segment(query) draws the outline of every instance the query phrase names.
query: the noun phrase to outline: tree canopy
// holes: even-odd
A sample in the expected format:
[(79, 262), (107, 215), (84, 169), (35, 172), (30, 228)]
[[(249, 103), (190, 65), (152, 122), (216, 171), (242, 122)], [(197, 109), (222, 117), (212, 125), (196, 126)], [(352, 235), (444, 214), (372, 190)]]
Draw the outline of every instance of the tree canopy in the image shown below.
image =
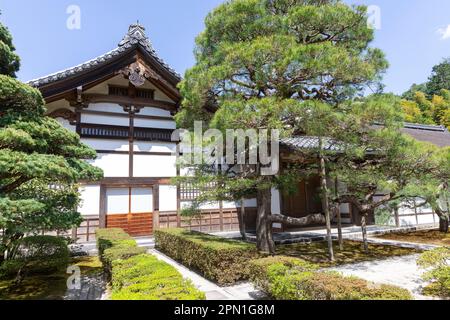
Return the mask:
[[(236, 0), (224, 3), (212, 11), (205, 20), (206, 29), (196, 39), (196, 65), (188, 71), (179, 87), (184, 98), (181, 110), (176, 117), (178, 124), (181, 128), (193, 129), (195, 121), (202, 120), (208, 123), (206, 127), (225, 131), (229, 129), (256, 129), (279, 130), (281, 139), (301, 135), (328, 136), (332, 134), (323, 119), (336, 117), (331, 113), (342, 103), (362, 94), (365, 88), (377, 85), (388, 64), (381, 50), (369, 46), (375, 35), (367, 23), (366, 6), (350, 6), (338, 0), (313, 1), (309, 0)], [(269, 248), (272, 221), (285, 217), (270, 215), (270, 188), (285, 186), (299, 178), (299, 170), (282, 170), (275, 176), (265, 176), (260, 174), (261, 165), (243, 167), (231, 174), (217, 175), (211, 174), (210, 179), (222, 184), (220, 190), (225, 190), (236, 197), (251, 191), (258, 197), (258, 216), (257, 221), (258, 247), (266, 252)], [(205, 181), (205, 166), (197, 168), (199, 180)], [(318, 173), (317, 163), (313, 161), (310, 170)], [(313, 215), (308, 221), (324, 221)], [(300, 223), (305, 221), (291, 219), (282, 221)], [(317, 159), (320, 150), (315, 149), (313, 158)]]
[(415, 123), (437, 125), (441, 125), (450, 129), (450, 59), (448, 58), (433, 67), (432, 73), (427, 82), (422, 84), (413, 84), (410, 89), (403, 94), (402, 109), (405, 115), (405, 121)]
[(4, 258), (5, 254), (24, 234), (46, 231), (64, 231), (81, 223), (81, 217), (77, 210), (79, 203), (78, 182), (82, 180), (94, 180), (102, 177), (102, 171), (85, 161), (96, 157), (95, 151), (81, 143), (78, 135), (65, 129), (55, 120), (45, 116), (45, 103), (39, 91), (13, 78), (19, 66), (19, 59), (15, 53), (11, 36), (6, 28), (0, 24), (0, 187), (0, 229), (3, 231), (0, 236), (0, 261)]

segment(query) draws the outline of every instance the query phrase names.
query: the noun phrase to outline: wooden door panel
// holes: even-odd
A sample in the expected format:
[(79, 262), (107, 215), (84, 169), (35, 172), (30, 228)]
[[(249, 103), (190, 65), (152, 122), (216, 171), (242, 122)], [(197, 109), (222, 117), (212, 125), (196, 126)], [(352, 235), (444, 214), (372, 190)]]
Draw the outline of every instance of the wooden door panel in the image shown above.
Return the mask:
[(129, 234), (132, 236), (148, 236), (152, 234), (153, 230), (153, 193), (151, 188), (108, 188), (106, 194), (106, 224), (107, 228), (122, 228)]

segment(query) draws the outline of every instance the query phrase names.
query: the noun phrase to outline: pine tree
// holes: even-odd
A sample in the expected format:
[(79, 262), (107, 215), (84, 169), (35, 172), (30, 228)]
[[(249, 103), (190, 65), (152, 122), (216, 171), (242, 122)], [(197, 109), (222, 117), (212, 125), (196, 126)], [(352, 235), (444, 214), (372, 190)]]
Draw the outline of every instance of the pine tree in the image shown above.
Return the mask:
[(55, 120), (45, 116), (45, 103), (39, 91), (15, 79), (15, 74), (19, 68), (19, 59), (12, 44), (12, 38), (7, 28), (0, 24), (0, 190), (0, 263), (7, 256), (7, 252), (26, 234), (48, 231), (62, 231), (79, 225), (82, 220), (78, 212), (79, 196), (77, 183), (81, 180), (95, 180), (102, 176), (101, 170), (88, 164), (85, 160), (96, 158), (95, 151), (82, 144), (78, 135), (65, 129)]
[[(317, 128), (326, 128), (326, 122), (316, 117), (313, 122), (324, 126), (313, 126), (300, 120), (314, 113), (321, 114), (325, 110), (331, 110), (342, 102), (352, 98), (368, 86), (379, 80), (382, 73), (388, 66), (382, 51), (368, 47), (374, 36), (373, 31), (367, 26), (366, 7), (362, 6), (351, 7), (338, 0), (234, 0), (221, 5), (208, 15), (205, 22), (207, 28), (197, 37), (196, 65), (188, 71), (180, 87), (184, 99), (181, 111), (177, 116), (179, 127), (192, 129), (195, 120), (205, 120), (210, 128), (220, 129), (223, 133), (228, 129), (278, 129), (282, 138), (313, 133), (321, 138), (330, 133)], [(285, 170), (277, 176), (270, 177), (258, 175), (259, 168), (248, 167), (232, 178), (226, 177), (228, 187), (221, 188), (228, 194), (234, 194), (239, 199), (245, 194), (257, 195), (258, 204), (257, 225), (257, 245), (261, 251), (273, 251), (271, 240), (272, 221), (300, 225), (315, 222), (324, 222), (324, 216), (313, 215), (301, 220), (289, 218), (283, 215), (270, 215), (271, 188), (294, 183), (299, 174), (298, 170)], [(316, 160), (324, 156), (318, 149), (314, 151)], [(322, 197), (328, 196), (326, 190), (322, 189)], [(317, 160), (313, 171), (318, 174)], [(205, 172), (200, 175), (205, 179)]]

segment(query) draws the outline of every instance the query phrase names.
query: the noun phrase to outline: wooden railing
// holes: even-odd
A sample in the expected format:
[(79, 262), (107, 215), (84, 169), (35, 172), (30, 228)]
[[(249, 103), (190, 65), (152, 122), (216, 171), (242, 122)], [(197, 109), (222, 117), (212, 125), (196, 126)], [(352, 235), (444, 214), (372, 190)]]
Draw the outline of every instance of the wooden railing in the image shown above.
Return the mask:
[(222, 212), (215, 210), (203, 210), (202, 213), (201, 218), (198, 217), (190, 219), (182, 217), (178, 217), (176, 212), (160, 212), (159, 217), (159, 227), (163, 229), (168, 228), (174, 228), (179, 227), (191, 230), (206, 232), (233, 231), (239, 230), (239, 226), (238, 209), (223, 209)]
[(95, 231), (100, 225), (98, 216), (83, 216), (84, 220), (80, 226), (80, 227), (72, 229), (72, 239), (77, 241), (78, 242), (87, 242), (94, 241), (95, 239)]

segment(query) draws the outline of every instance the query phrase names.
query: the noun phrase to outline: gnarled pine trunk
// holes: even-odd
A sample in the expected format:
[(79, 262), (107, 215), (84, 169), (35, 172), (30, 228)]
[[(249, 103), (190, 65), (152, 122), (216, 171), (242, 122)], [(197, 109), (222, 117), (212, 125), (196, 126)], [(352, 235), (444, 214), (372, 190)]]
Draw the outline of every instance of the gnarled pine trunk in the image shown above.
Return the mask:
[(256, 231), (256, 235), (257, 249), (262, 252), (269, 253), (274, 253), (273, 251), (274, 245), (271, 243), (272, 239), (272, 230), (270, 218), (271, 212), (271, 188), (266, 188), (264, 189), (257, 189), (257, 208)]
[(327, 235), (328, 248), (329, 258), (330, 261), (334, 261), (334, 256), (332, 236), (331, 227), (331, 219), (329, 203), (329, 195), (327, 183), (327, 179), (326, 166), (325, 159), (323, 153), (323, 140), (320, 136), (319, 141), (319, 173), (321, 184), (321, 188), (322, 202), (323, 210), (325, 214), (326, 225)]
[(439, 222), (439, 231), (445, 233), (449, 233), (449, 219), (444, 217), (440, 217)]
[(433, 210), (439, 218), (439, 228), (440, 232), (447, 233), (449, 233), (449, 220), (450, 218), (448, 213), (441, 209), (437, 203), (431, 203), (431, 206)]
[(314, 214), (299, 218), (294, 218), (279, 214), (273, 215), (271, 213), (271, 189), (262, 189), (257, 191), (257, 212), (256, 231), (257, 249), (262, 252), (273, 254), (275, 253), (275, 245), (273, 239), (272, 223), (280, 223), (286, 226), (305, 226), (315, 224), (325, 224), (326, 220), (324, 214)]
[(240, 213), (238, 217), (239, 219), (239, 227), (241, 235), (244, 240), (247, 240), (246, 232), (245, 215), (245, 200), (243, 199), (241, 199), (241, 208)]
[(367, 228), (367, 220), (368, 212), (361, 212), (361, 225), (363, 241), (363, 245), (365, 253), (368, 253), (369, 251), (368, 245)]

